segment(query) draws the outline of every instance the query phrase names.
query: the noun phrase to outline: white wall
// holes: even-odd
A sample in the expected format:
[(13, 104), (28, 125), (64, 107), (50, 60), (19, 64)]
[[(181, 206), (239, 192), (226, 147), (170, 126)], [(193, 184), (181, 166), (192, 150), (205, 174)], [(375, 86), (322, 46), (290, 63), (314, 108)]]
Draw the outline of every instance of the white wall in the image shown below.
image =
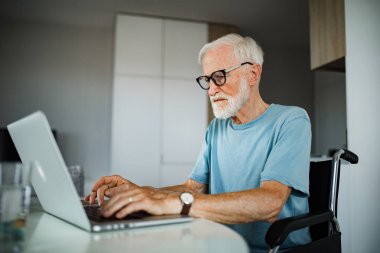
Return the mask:
[(112, 30), (87, 27), (77, 27), (5, 20), (0, 20), (0, 27), (0, 124), (3, 128), (9, 123), (34, 111), (41, 110), (45, 112), (53, 128), (57, 129), (59, 141), (64, 156), (68, 165), (77, 164), (83, 165), (87, 177), (96, 178), (104, 174), (109, 167), (109, 150), (110, 112), (112, 64)]
[(380, 210), (380, 168), (379, 164), (380, 144), (380, 45), (380, 1), (370, 0), (345, 0), (346, 37), (346, 81), (347, 105), (348, 148), (359, 155), (359, 165), (342, 168), (341, 195), (339, 210), (339, 217), (343, 231), (343, 249), (345, 253), (368, 252), (379, 252)]

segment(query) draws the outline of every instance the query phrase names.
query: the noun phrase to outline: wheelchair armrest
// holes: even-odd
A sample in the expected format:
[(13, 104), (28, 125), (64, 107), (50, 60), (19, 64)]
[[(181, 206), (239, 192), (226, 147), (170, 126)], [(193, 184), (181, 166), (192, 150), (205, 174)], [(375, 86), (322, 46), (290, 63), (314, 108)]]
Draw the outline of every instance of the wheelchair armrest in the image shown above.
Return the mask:
[(329, 210), (320, 211), (287, 218), (279, 220), (273, 223), (267, 231), (265, 239), (267, 244), (272, 248), (276, 246), (281, 245), (287, 237), (289, 233), (304, 228), (332, 220), (334, 216), (333, 212)]

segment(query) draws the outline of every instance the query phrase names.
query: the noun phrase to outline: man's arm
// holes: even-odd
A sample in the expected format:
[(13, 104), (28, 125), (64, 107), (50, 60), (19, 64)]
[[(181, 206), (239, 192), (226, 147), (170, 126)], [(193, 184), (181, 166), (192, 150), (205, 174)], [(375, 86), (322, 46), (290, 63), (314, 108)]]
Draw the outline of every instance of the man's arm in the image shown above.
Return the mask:
[(263, 221), (274, 222), (277, 218), (288, 198), (291, 192), (291, 188), (283, 184), (276, 181), (264, 181), (258, 189), (256, 189), (213, 195), (209, 195), (199, 194), (195, 195), (195, 201), (190, 210), (190, 216), (199, 217), (208, 219), (223, 223), (235, 224), (256, 221)]
[(90, 204), (95, 203), (95, 199), (97, 198), (101, 206), (104, 202), (104, 196), (111, 197), (116, 194), (120, 193), (124, 191), (130, 191), (136, 188), (141, 188), (152, 192), (157, 191), (186, 192), (190, 192), (194, 194), (199, 193), (207, 193), (207, 185), (198, 182), (191, 179), (188, 179), (184, 184), (180, 185), (166, 187), (160, 188), (155, 188), (148, 186), (141, 187), (122, 177), (117, 175), (112, 176), (105, 176), (96, 181), (94, 185), (90, 194), (85, 197), (85, 201), (89, 201)]
[[(223, 223), (235, 224), (256, 221), (263, 221), (274, 222), (277, 218), (291, 192), (291, 188), (283, 184), (276, 181), (264, 181), (259, 188), (237, 192), (212, 195), (194, 191), (193, 192), (195, 200), (190, 210), (189, 216), (205, 218)], [(121, 192), (114, 197), (104, 206), (103, 215), (107, 217), (111, 216), (115, 214), (118, 219), (136, 211), (143, 210), (155, 215), (168, 214), (179, 214), (182, 208), (182, 204), (179, 198), (180, 193), (183, 190), (187, 191), (192, 188), (180, 188), (183, 186), (176, 186), (168, 189), (181, 190), (179, 192), (170, 190), (152, 189), (141, 187), (136, 188), (130, 191)], [(192, 180), (185, 183), (197, 184), (204, 192), (206, 187)]]
[(191, 179), (188, 179), (184, 184), (180, 185), (171, 186), (159, 188), (159, 190), (165, 190), (179, 192), (190, 192), (194, 194), (199, 193), (207, 193), (207, 185), (203, 184)]

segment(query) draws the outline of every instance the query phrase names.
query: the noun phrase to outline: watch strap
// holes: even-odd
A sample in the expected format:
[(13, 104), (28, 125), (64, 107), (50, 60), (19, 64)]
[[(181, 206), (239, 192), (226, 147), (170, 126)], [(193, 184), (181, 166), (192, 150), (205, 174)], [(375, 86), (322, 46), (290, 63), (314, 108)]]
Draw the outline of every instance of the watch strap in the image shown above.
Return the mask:
[(189, 215), (190, 209), (191, 208), (191, 204), (186, 204), (184, 203), (180, 214), (183, 215), (187, 215), (185, 216)]

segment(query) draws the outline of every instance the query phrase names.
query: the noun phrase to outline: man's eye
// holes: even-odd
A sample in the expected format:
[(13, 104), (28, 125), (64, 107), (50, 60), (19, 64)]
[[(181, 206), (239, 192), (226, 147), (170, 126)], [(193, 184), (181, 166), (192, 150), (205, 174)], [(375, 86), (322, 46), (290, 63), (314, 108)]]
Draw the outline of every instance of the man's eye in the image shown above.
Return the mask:
[(201, 76), (200, 81), (206, 82), (209, 82), (208, 78), (206, 77), (202, 77)]

